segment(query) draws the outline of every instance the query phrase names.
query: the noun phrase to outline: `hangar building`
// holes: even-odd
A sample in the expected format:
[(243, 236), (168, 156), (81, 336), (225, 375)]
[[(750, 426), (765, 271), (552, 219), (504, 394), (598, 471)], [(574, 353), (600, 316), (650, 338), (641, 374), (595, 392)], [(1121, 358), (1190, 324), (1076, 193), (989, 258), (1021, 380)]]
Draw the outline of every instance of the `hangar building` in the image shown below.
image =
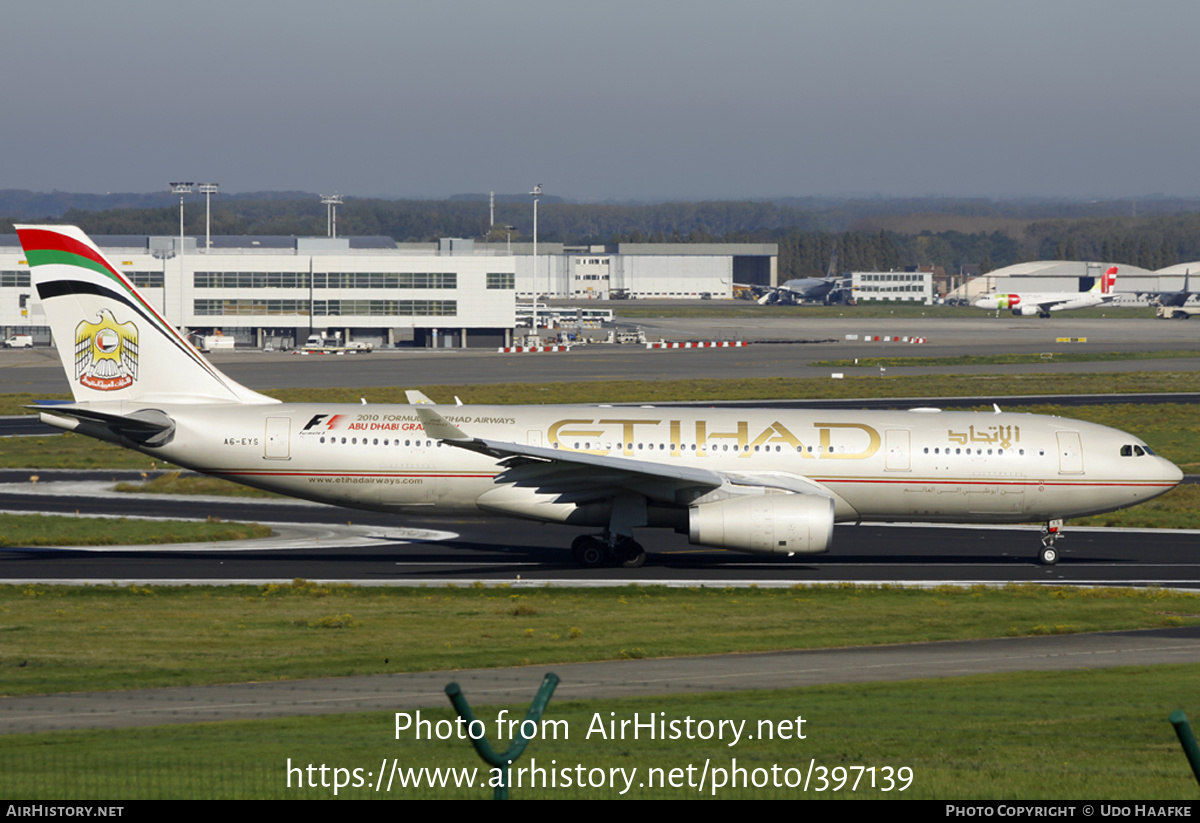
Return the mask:
[(699, 299), (706, 295), (712, 299), (732, 299), (734, 282), (752, 285), (778, 285), (778, 246), (774, 244), (625, 243), (576, 247), (539, 242), (535, 267), (532, 244), (512, 244), (516, 261), (516, 289), (518, 298), (531, 299), (534, 294), (555, 299)]

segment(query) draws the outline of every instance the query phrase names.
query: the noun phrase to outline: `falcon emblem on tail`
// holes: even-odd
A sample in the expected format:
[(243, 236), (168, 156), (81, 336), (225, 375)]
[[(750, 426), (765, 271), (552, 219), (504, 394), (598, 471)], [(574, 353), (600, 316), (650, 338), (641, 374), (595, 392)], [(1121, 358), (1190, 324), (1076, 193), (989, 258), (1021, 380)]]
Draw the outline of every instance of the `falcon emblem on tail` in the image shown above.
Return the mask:
[(107, 309), (100, 309), (97, 324), (83, 320), (76, 328), (75, 341), (75, 365), (76, 377), (81, 384), (92, 389), (102, 391), (114, 391), (128, 387), (136, 380), (138, 368), (138, 330), (133, 321), (118, 325), (112, 312)]

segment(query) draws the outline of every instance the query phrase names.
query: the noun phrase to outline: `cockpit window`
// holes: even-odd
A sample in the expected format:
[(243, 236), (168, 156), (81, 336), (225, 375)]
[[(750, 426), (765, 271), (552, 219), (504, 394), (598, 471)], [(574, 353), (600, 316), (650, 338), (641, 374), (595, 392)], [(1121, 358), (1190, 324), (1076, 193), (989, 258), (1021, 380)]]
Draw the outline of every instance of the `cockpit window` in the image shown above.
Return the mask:
[(1135, 456), (1141, 456), (1145, 455), (1145, 451), (1139, 446), (1135, 444), (1134, 449)]
[(1127, 444), (1122, 446), (1120, 452), (1121, 456), (1133, 456), (1133, 447)]

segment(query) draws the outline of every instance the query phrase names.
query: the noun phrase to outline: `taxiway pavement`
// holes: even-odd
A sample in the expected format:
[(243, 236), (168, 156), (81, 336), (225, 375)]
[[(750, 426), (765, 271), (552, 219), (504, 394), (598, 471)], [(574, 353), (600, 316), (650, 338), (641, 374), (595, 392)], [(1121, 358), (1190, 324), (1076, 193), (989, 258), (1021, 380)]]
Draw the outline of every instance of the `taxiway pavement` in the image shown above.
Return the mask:
[(0, 734), (156, 725), (372, 711), (393, 712), (448, 705), (444, 685), (457, 681), (473, 706), (526, 703), (550, 671), (561, 677), (555, 700), (621, 698), (673, 694), (937, 678), (1001, 672), (1070, 670), (1200, 662), (1200, 627), (1138, 631), (929, 643), (719, 656), (634, 660), (380, 675), (292, 681), (0, 698)]

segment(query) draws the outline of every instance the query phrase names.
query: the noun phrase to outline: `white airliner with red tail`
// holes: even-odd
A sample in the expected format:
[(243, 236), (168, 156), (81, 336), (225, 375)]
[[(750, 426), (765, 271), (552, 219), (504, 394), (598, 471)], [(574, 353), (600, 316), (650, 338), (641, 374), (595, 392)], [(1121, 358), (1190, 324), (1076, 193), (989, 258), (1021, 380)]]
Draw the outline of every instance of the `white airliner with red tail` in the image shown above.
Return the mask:
[(1167, 492), (1182, 480), (1181, 472), (1132, 434), (1076, 420), (1023, 414), (915, 411), (720, 409), (583, 406), (436, 406), (414, 391), (407, 405), (294, 404), (277, 401), (241, 386), (217, 370), (151, 306), (78, 227), (16, 226), (75, 401), (35, 406), (44, 422), (239, 483), (330, 504), (397, 514), (507, 516), (596, 529), (571, 544), (580, 564), (640, 566), (647, 556), (633, 531), (665, 527), (687, 535), (693, 544), (764, 554), (796, 555), (828, 551), (836, 522), (921, 521), (955, 523), (1046, 522), (1039, 555), (1043, 563), (1054, 563), (1061, 520), (1135, 505)]
[(987, 295), (973, 302), (975, 307), (991, 311), (1010, 310), (1014, 315), (1050, 317), (1052, 312), (1089, 308), (1111, 302), (1116, 296), (1114, 288), (1119, 267), (1109, 268), (1096, 282), (1090, 291), (1084, 292), (1041, 293), (1037, 292), (1009, 293), (999, 293)]

